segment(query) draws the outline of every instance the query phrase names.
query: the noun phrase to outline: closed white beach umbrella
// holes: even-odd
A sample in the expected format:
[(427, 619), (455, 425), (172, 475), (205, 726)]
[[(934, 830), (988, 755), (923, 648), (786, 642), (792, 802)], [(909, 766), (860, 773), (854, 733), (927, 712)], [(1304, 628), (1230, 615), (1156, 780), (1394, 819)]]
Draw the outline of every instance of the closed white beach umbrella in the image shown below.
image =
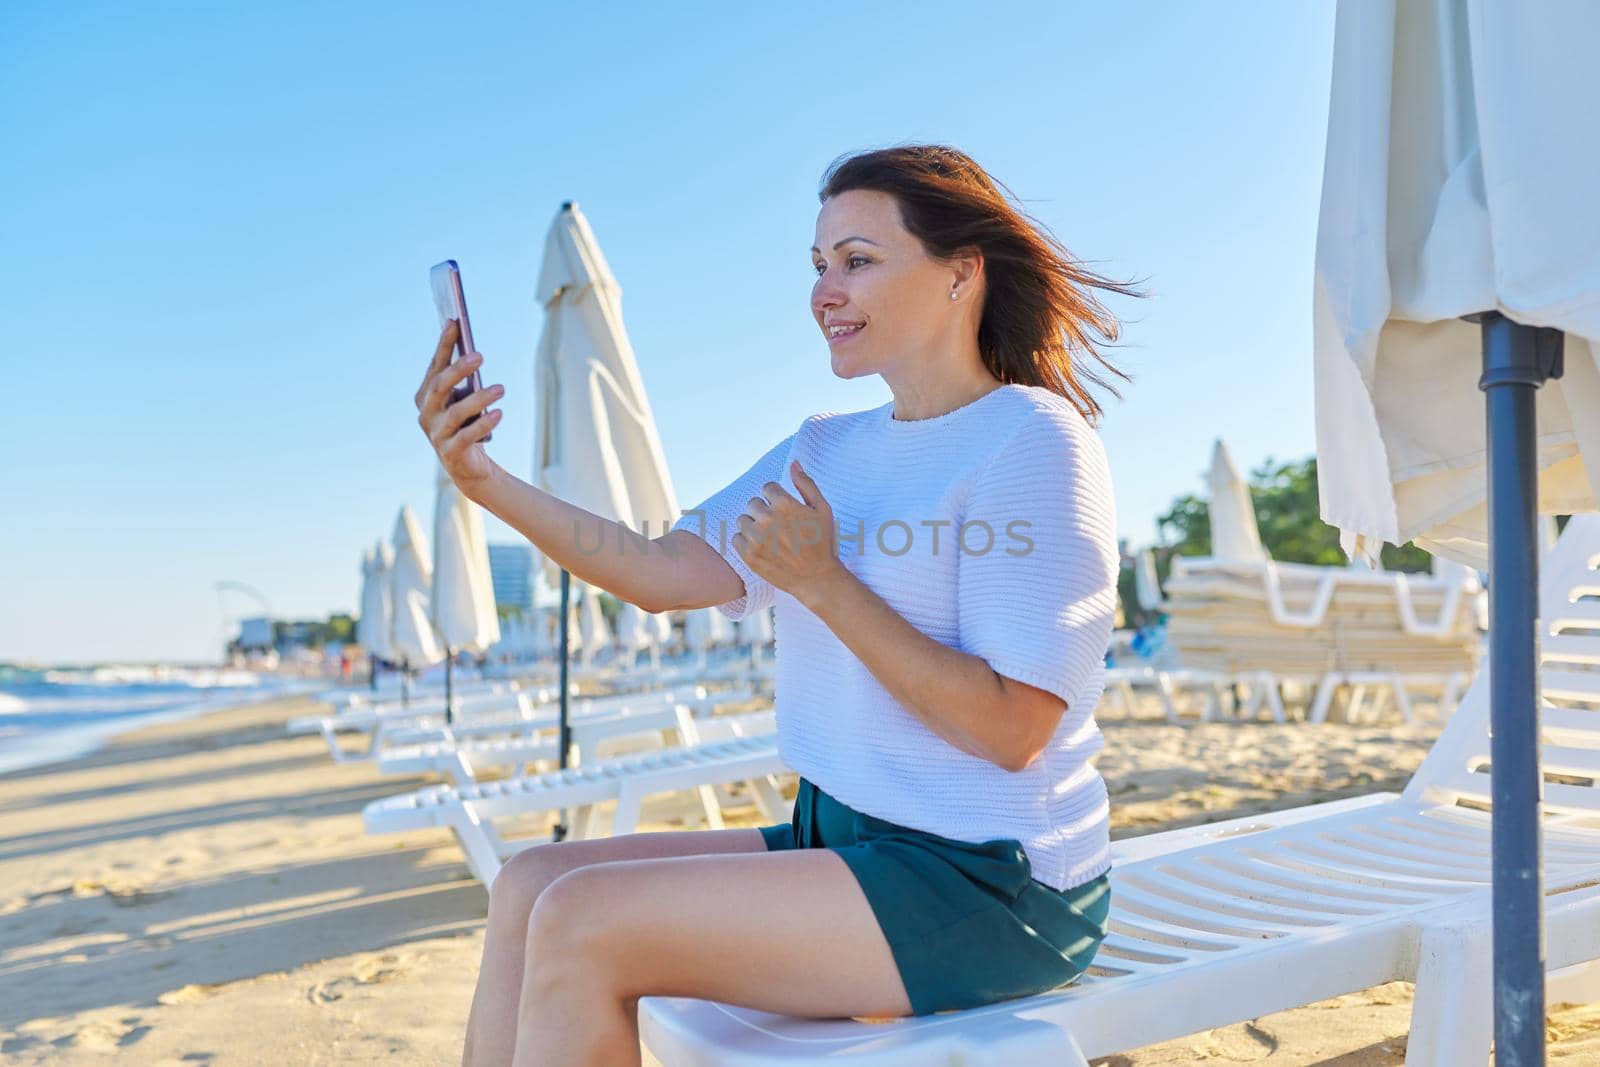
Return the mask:
[(480, 653), (499, 640), (499, 624), (496, 611), (482, 513), (477, 505), (464, 497), (441, 465), (437, 475), (431, 608), (437, 633), (449, 650)]
[[(660, 536), (679, 516), (678, 505), (638, 364), (623, 325), (620, 286), (606, 262), (588, 222), (575, 202), (566, 202), (548, 230), (536, 295), (545, 315), (536, 355), (535, 378), (537, 408), (533, 469), (535, 485), (591, 512), (652, 536)], [(559, 567), (541, 555), (545, 576), (553, 586), (560, 579)], [(596, 530), (579, 530), (583, 548), (596, 548)], [(611, 541), (602, 550), (617, 551)]]
[(400, 509), (391, 540), (395, 560), (390, 571), (390, 585), (393, 619), (390, 631), (390, 646), (393, 656), (404, 664), (407, 671), (432, 665), (445, 657), (433, 629), (429, 605), (432, 576), (425, 536), (414, 512), (406, 505)]
[(364, 551), (362, 566), (363, 579), (360, 597), (360, 613), (356, 627), (356, 640), (371, 658), (391, 658), (389, 636), (392, 616), (389, 581), (389, 573), (393, 560), (393, 551), (380, 539), (374, 548)]
[(659, 648), (664, 648), (673, 641), (673, 625), (672, 612), (661, 612), (653, 614), (647, 614), (646, 618), (654, 628), (654, 643)]
[(647, 623), (646, 613), (635, 605), (624, 602), (619, 616), (617, 628), (617, 641), (622, 648), (631, 652), (648, 647), (655, 638), (653, 624)]
[(775, 638), (770, 607), (752, 613), (737, 622), (740, 643), (748, 643), (759, 646), (771, 643)]
[(1210, 492), (1209, 513), (1213, 560), (1242, 563), (1266, 562), (1267, 556), (1261, 543), (1258, 525), (1247, 483), (1241, 476), (1224, 442), (1218, 438), (1215, 444), (1208, 479)]
[(1564, 375), (1540, 388), (1537, 416), (1538, 510), (1554, 514), (1600, 509), (1600, 203), (1596, 196), (1600, 135), (1588, 71), (1600, 47), (1600, 5), (1582, 2), (1498, 3), (1487, 0), (1438, 0), (1401, 4), (1391, 1), (1340, 4), (1316, 265), (1314, 331), (1318, 472), (1322, 517), (1340, 530), (1344, 549), (1375, 563), (1380, 544), (1409, 542), (1484, 570), (1488, 567), (1484, 395), (1479, 389), (1481, 326), (1460, 316), (1497, 310), (1519, 323), (1566, 330)]
[(1338, 8), (1313, 303), (1318, 468), (1322, 518), (1336, 527), (1346, 551), (1375, 562), (1382, 543), (1413, 542), (1434, 553), (1489, 572), (1494, 1004), (1496, 1058), (1508, 1063), (1543, 1063), (1544, 1013), (1536, 632), (1539, 538), (1535, 512), (1594, 511), (1600, 505), (1600, 200), (1594, 193), (1600, 146), (1590, 69), (1600, 48), (1600, 5), (1573, 0), (1519, 4), (1493, 0), (1345, 0)]
[(715, 608), (701, 608), (685, 611), (684, 638), (687, 648), (696, 654), (696, 664), (703, 670), (707, 661), (707, 651), (710, 647), (735, 641), (736, 635), (733, 622)]
[[(535, 298), (544, 312), (535, 365), (536, 403), (533, 483), (542, 489), (643, 535), (664, 533), (680, 514), (640, 371), (623, 324), (620, 287), (576, 201), (562, 204), (547, 234)], [(559, 765), (567, 766), (569, 742), (567, 693), (561, 692)], [(617, 551), (617, 544), (597, 545), (597, 530), (577, 531), (584, 550)], [(552, 586), (561, 580), (559, 568), (541, 553), (540, 566)], [(564, 819), (555, 830), (555, 841), (565, 836)]]
[(482, 653), (499, 640), (500, 635), (481, 511), (476, 504), (464, 498), (441, 464), (437, 469), (434, 526), (433, 580), (430, 605), (435, 630), (446, 652), (446, 721), (453, 715), (453, 663), (456, 652)]
[(1159, 611), (1164, 601), (1157, 575), (1153, 554), (1149, 548), (1145, 548), (1138, 554), (1135, 564), (1135, 580), (1136, 594), (1140, 607), (1148, 612)]
[(602, 612), (598, 590), (585, 584), (580, 613), (580, 626), (584, 648), (585, 663), (592, 663), (599, 652), (612, 643), (613, 637), (611, 629)]
[[(582, 655), (587, 651), (583, 636), (583, 627), (579, 607), (579, 597), (575, 596), (570, 599), (568, 609), (568, 655)], [(578, 587), (581, 591), (581, 583)], [(559, 611), (556, 617), (559, 619)], [(559, 632), (557, 638), (559, 642)]]

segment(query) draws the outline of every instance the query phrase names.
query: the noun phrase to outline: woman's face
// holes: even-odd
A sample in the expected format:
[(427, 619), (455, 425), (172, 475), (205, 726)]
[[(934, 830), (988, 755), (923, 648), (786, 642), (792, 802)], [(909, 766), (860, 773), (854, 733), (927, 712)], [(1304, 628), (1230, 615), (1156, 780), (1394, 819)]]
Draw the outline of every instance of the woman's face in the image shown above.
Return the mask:
[[(917, 367), (948, 346), (950, 337), (957, 331), (967, 306), (976, 294), (961, 291), (958, 301), (949, 299), (952, 284), (968, 277), (968, 268), (937, 263), (926, 255), (919, 241), (902, 226), (897, 202), (890, 194), (873, 190), (851, 190), (829, 198), (819, 209), (812, 260), (817, 277), (811, 297), (812, 312), (830, 348), (833, 373), (847, 379), (875, 373), (894, 379), (899, 371)], [(835, 335), (834, 325), (859, 327)], [(959, 288), (971, 288), (964, 280)]]

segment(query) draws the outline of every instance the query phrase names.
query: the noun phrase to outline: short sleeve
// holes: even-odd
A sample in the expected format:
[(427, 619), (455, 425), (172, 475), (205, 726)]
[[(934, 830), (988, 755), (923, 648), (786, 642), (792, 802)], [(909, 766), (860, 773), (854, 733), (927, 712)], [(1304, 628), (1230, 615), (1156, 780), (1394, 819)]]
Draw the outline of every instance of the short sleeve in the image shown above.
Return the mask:
[(959, 648), (985, 660), (997, 673), (1053, 693), (1074, 707), (1102, 673), (1113, 630), (1119, 557), (1110, 471), (1098, 436), (1077, 411), (1050, 408), (1033, 411), (975, 479), (957, 532)]
[(775, 480), (797, 499), (800, 494), (788, 476), (787, 469), (791, 448), (798, 435), (797, 431), (774, 446), (734, 481), (683, 515), (673, 526), (673, 530), (686, 529), (711, 545), (734, 570), (744, 583), (745, 595), (716, 607), (735, 622), (774, 603), (774, 591), (770, 583), (751, 570), (733, 545), (733, 536), (739, 532), (737, 520), (743, 514), (750, 498), (761, 495), (762, 485)]

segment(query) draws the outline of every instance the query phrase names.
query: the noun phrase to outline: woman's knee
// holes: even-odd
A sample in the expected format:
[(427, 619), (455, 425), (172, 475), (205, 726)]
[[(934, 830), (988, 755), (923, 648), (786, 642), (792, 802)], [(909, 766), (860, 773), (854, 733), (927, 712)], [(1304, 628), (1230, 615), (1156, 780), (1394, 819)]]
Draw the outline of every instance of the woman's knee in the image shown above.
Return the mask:
[(525, 921), (541, 893), (565, 871), (557, 842), (533, 846), (513, 854), (503, 865), (495, 877), (490, 890), (490, 915), (514, 914), (520, 921)]

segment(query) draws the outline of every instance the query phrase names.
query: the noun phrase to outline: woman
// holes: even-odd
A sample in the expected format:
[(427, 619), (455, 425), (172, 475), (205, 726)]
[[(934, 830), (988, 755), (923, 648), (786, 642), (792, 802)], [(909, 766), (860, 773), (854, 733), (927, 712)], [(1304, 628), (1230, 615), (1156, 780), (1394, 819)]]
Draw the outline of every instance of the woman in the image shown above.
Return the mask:
[(658, 539), (615, 525), (619, 551), (580, 553), (571, 533), (601, 520), (505, 473), (477, 442), (498, 423), (499, 385), (446, 408), (449, 388), (480, 361), (449, 362), (456, 329), (447, 326), (417, 398), (420, 422), (461, 492), (510, 523), (566, 570), (652, 612), (717, 606), (732, 619), (776, 604), (780, 648), (776, 682), (780, 756), (802, 779), (792, 822), (756, 829), (641, 834), (539, 845), (513, 856), (492, 885), (481, 971), (468, 1022), (465, 1064), (638, 1064), (637, 998), (647, 995), (695, 996), (805, 1017), (924, 1015), (1052, 989), (1081, 974), (1107, 931), (1109, 852), (1107, 790), (1088, 760), (1103, 744), (1093, 717), (1112, 629), (1118, 561), (1108, 464), (1089, 421), (1101, 413), (1081, 381), (1095, 381), (1096, 338), (1115, 338), (1116, 324), (1093, 290), (1133, 291), (1080, 268), (1057, 242), (1019, 213), (971, 158), (945, 146), (903, 146), (843, 157), (825, 174), (815, 232), (811, 308), (839, 377), (883, 376), (895, 399), (870, 411), (816, 414)]

